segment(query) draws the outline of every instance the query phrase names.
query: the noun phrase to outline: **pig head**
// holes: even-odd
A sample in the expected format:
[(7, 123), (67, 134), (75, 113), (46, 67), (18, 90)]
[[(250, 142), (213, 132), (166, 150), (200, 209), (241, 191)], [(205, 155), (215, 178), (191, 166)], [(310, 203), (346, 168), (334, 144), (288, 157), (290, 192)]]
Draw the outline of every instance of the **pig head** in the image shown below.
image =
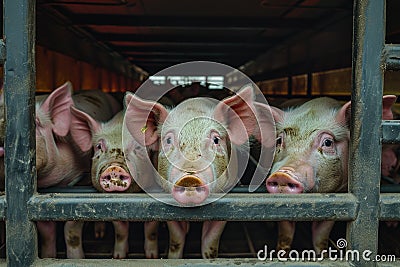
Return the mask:
[(94, 148), (94, 154), (92, 160), (91, 176), (93, 185), (99, 192), (137, 192), (141, 190), (133, 180), (125, 163), (124, 153), (122, 145), (122, 123), (124, 114), (122, 111), (115, 115), (109, 122), (103, 123), (99, 123), (86, 113), (72, 107), (73, 118), (72, 116), (72, 123), (71, 134), (82, 151), (88, 151)]
[[(275, 108), (273, 113), (276, 121), (277, 133), (276, 152), (271, 174), (267, 180), (267, 188), (270, 193), (295, 193), (316, 192), (320, 193), (345, 191), (347, 187), (348, 150), (351, 101), (342, 106), (335, 100), (328, 98), (318, 98), (308, 102), (297, 108), (284, 112)], [(395, 96), (383, 96), (383, 119), (391, 119), (393, 116), (390, 109), (396, 98)]]
[(177, 203), (186, 206), (203, 204), (211, 193), (223, 192), (237, 183), (235, 165), (229, 162), (236, 161), (233, 146), (237, 147), (247, 142), (249, 135), (253, 133), (257, 123), (253, 104), (253, 94), (252, 87), (248, 86), (239, 91), (236, 95), (225, 99), (219, 102), (209, 98), (198, 97), (186, 100), (171, 110), (168, 110), (159, 103), (143, 100), (134, 94), (128, 97), (125, 121), (128, 130), (136, 141), (145, 146), (156, 144), (159, 146), (158, 167), (158, 172), (160, 176), (159, 182), (166, 191), (171, 193)]

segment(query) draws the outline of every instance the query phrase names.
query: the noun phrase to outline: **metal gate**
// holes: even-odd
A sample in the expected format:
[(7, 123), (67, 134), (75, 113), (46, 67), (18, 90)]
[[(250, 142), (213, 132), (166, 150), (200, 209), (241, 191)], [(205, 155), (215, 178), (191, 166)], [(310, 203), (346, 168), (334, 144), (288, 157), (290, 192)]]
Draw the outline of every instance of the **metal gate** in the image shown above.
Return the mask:
[[(7, 123), (5, 145), (6, 195), (0, 197), (0, 218), (6, 221), (6, 260), (8, 266), (79, 265), (120, 265), (147, 264), (143, 261), (131, 260), (80, 260), (82, 261), (38, 259), (37, 235), (34, 221), (43, 220), (214, 220), (244, 221), (257, 220), (273, 221), (282, 220), (341, 220), (348, 221), (347, 232), (348, 249), (362, 251), (371, 251), (370, 259), (377, 254), (379, 220), (400, 220), (400, 199), (397, 194), (380, 194), (380, 157), (381, 143), (400, 143), (400, 123), (396, 121), (381, 121), (383, 76), (385, 70), (400, 70), (400, 45), (385, 45), (385, 0), (357, 0), (354, 4), (352, 95), (352, 118), (349, 172), (349, 193), (339, 194), (274, 195), (262, 193), (245, 194), (241, 193), (231, 193), (218, 201), (205, 206), (193, 208), (181, 208), (164, 204), (142, 194), (36, 194), (34, 99), (35, 87), (35, 0), (4, 0), (4, 38), (0, 44), (0, 56), (4, 63), (4, 85)], [(181, 261), (157, 260), (159, 264), (194, 265), (229, 265), (276, 264), (276, 262), (264, 262), (240, 259), (233, 260), (221, 259), (207, 261), (186, 259)], [(375, 266), (379, 263), (363, 260), (353, 262), (342, 262), (343, 265), (368, 266)], [(321, 262), (328, 265), (333, 263)]]

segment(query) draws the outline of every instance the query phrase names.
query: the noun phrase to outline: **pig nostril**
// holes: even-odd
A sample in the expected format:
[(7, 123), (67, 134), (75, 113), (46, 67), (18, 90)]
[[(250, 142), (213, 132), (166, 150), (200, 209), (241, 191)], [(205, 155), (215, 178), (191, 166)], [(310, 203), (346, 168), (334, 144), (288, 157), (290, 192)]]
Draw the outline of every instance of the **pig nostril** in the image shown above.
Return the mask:
[(181, 193), (185, 191), (185, 187), (180, 186), (176, 186), (175, 189), (177, 192)]
[(278, 183), (276, 182), (268, 182), (268, 185), (272, 187), (277, 187), (278, 185)]
[(201, 179), (193, 175), (187, 175), (185, 176), (176, 182), (175, 186), (186, 187), (195, 187), (202, 186), (202, 184), (203, 184)]
[(198, 193), (204, 192), (205, 190), (205, 188), (203, 187), (197, 187), (195, 188)]
[(104, 177), (104, 180), (109, 181), (111, 180), (111, 176), (109, 175), (108, 175)]
[(295, 189), (299, 186), (297, 185), (292, 183), (288, 183), (288, 187), (291, 189)]
[(121, 175), (120, 178), (123, 182), (124, 181), (130, 180), (130, 177), (126, 175)]

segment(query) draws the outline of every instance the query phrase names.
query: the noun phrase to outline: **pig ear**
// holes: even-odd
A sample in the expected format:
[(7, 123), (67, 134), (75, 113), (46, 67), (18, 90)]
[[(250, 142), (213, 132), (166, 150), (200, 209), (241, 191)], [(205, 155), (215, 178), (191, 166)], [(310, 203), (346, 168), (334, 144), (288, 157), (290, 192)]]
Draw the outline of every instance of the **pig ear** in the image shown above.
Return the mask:
[(351, 106), (351, 101), (348, 101), (341, 107), (336, 116), (336, 121), (344, 125), (345, 125), (349, 126), (350, 124)]
[(96, 121), (89, 115), (79, 110), (74, 107), (71, 107), (71, 112), (72, 116), (71, 121), (71, 130), (70, 128), (72, 138), (83, 152), (89, 151), (92, 147), (92, 139), (93, 133), (96, 133), (100, 131), (101, 127), (100, 123)]
[(266, 147), (271, 147), (275, 146), (275, 125), (274, 120), (279, 122), (283, 120), (284, 112), (278, 108), (274, 107), (261, 103), (255, 101), (254, 105), (256, 109), (258, 126), (253, 134), (256, 139)]
[(160, 104), (154, 101), (148, 101), (144, 100), (133, 94), (128, 92), (126, 95), (124, 100), (126, 108), (125, 119), (125, 123), (129, 131), (134, 138), (142, 145), (148, 146), (154, 144), (158, 140), (157, 125), (164, 122), (168, 115), (168, 111)]
[(385, 120), (393, 120), (393, 113), (391, 108), (396, 101), (397, 97), (394, 95), (385, 95), (384, 97), (383, 95), (382, 112), (382, 119)]
[[(396, 100), (396, 96), (392, 95), (387, 95), (382, 97), (382, 119), (385, 120), (389, 120), (393, 119), (393, 114), (391, 108), (393, 104), (394, 104)], [(345, 104), (342, 107), (339, 111), (336, 117), (336, 121), (344, 123), (348, 125), (350, 124), (351, 106), (351, 101), (350, 101)]]
[(271, 113), (275, 122), (282, 122), (284, 117), (284, 111), (276, 107), (270, 106), (269, 106), (271, 110)]
[(73, 106), (73, 101), (71, 96), (72, 92), (72, 84), (69, 82), (67, 82), (52, 92), (45, 100), (40, 107), (43, 112), (50, 115), (53, 125), (53, 132), (59, 136), (66, 136), (69, 130), (71, 121), (70, 107)]
[(218, 103), (214, 111), (214, 118), (222, 123), (222, 124), (227, 125), (229, 136), (232, 142), (238, 145), (242, 144), (248, 140), (249, 135), (253, 133), (257, 123), (256, 118), (256, 114), (255, 109), (253, 103), (253, 89), (251, 85), (247, 85), (240, 89), (240, 91), (235, 95), (231, 97), (225, 99)]

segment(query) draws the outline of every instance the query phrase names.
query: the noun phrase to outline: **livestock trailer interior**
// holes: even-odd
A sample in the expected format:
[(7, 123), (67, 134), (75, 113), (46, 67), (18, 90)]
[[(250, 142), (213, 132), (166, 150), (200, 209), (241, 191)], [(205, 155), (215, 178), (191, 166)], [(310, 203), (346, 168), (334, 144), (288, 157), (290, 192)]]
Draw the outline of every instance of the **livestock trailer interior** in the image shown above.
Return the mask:
[[(300, 251), (312, 248), (310, 229), (311, 221), (338, 220), (331, 234), (329, 248), (362, 252), (365, 257), (334, 260), (327, 258), (311, 263), (318, 265), (369, 266), (388, 266), (400, 256), (400, 225), (383, 223), (400, 221), (400, 200), (395, 178), (381, 179), (382, 144), (396, 144), (400, 142), (399, 106), (395, 104), (392, 109), (395, 120), (382, 120), (382, 95), (399, 95), (400, 79), (400, 2), (395, 0), (282, 0), (221, 1), (101, 0), (2, 0), (2, 38), (0, 42), (0, 57), (2, 61), (2, 89), (4, 93), (4, 170), (5, 176), (4, 193), (0, 197), (0, 217), (4, 223), (2, 227), (1, 264), (9, 266), (91, 266), (173, 265), (179, 266), (238, 265), (242, 266), (286, 264), (276, 257), (259, 259), (265, 247), (274, 249), (278, 236), (277, 221), (301, 221), (292, 247)], [(44, 189), (37, 189), (35, 126), (35, 95), (48, 94), (69, 80), (76, 92), (99, 88), (121, 101), (126, 92), (135, 92), (146, 81), (156, 88), (163, 79), (179, 87), (178, 98), (193, 97), (198, 91), (187, 85), (188, 78), (183, 75), (160, 76), (163, 70), (184, 62), (215, 62), (239, 70), (228, 77), (213, 77), (213, 81), (241, 79), (236, 73), (243, 73), (257, 86), (270, 105), (279, 106), (288, 101), (303, 101), (327, 95), (343, 102), (352, 101), (351, 109), (348, 174), (348, 191), (341, 193), (267, 194), (264, 181), (254, 192), (250, 192), (247, 177), (223, 197), (209, 204), (196, 207), (181, 207), (165, 204), (144, 193), (98, 193), (90, 186), (53, 187)], [(201, 221), (229, 221), (220, 241), (219, 257), (215, 259), (200, 259)], [(67, 259), (63, 228), (65, 221), (91, 221), (84, 228), (84, 245), (86, 259)], [(166, 221), (193, 221), (186, 242), (183, 259), (166, 259), (169, 243)], [(36, 228), (36, 221), (57, 221), (57, 255), (55, 259), (39, 257), (41, 239)], [(130, 227), (127, 260), (112, 259), (113, 230), (109, 222), (114, 220), (129, 221)], [(159, 259), (145, 259), (143, 229), (145, 221), (159, 221)], [(105, 238), (100, 241), (93, 236), (94, 221), (107, 221)], [(224, 95), (220, 88), (202, 88), (212, 95)], [(347, 243), (339, 246), (338, 239)]]

